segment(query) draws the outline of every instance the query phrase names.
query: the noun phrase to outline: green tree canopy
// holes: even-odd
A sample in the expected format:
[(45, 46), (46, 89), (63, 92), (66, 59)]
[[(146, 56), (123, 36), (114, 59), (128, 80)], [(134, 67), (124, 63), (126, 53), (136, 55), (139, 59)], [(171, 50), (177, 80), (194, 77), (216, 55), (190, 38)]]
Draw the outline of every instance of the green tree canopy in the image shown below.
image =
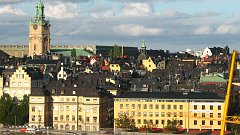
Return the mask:
[(7, 125), (22, 125), (28, 122), (29, 109), (28, 102), (29, 104), (28, 98), (29, 97), (25, 95), (23, 98), (23, 100), (21, 101), (16, 100), (16, 98), (11, 98), (9, 94), (4, 93), (0, 99), (0, 123)]
[(76, 49), (74, 47), (72, 51), (71, 50), (71, 55), (72, 57), (76, 57)]
[(121, 55), (120, 48), (115, 44), (113, 48), (113, 57), (117, 57)]

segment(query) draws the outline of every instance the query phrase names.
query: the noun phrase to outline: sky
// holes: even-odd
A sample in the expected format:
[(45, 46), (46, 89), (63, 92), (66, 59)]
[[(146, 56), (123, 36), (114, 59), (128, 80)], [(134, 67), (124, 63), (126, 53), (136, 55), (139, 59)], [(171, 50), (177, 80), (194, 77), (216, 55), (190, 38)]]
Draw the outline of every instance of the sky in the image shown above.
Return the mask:
[[(50, 20), (51, 26), (51, 45), (112, 45), (116, 44), (120, 46), (131, 46), (140, 47), (143, 41), (144, 41), (148, 49), (160, 49), (174, 51), (183, 51), (187, 49), (198, 50), (202, 50), (207, 47), (222, 47), (229, 46), (232, 51), (234, 49), (239, 50), (240, 36), (240, 0), (42, 0), (45, 6), (45, 12), (46, 18)], [(30, 19), (34, 18), (35, 10), (35, 6), (38, 0), (0, 0), (0, 45), (28, 45), (28, 37), (29, 23)]]

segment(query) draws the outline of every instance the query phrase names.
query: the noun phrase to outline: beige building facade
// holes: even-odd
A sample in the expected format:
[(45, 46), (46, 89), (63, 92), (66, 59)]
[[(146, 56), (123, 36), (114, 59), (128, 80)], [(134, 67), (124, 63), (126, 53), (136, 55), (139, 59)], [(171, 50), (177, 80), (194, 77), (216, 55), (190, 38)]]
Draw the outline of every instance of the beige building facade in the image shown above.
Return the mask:
[(24, 95), (29, 95), (31, 92), (31, 78), (24, 69), (20, 66), (16, 69), (7, 69), (3, 71), (3, 83), (4, 81), (3, 88), (3, 92), (0, 93), (8, 93), (11, 97), (15, 97), (20, 100), (22, 100)]

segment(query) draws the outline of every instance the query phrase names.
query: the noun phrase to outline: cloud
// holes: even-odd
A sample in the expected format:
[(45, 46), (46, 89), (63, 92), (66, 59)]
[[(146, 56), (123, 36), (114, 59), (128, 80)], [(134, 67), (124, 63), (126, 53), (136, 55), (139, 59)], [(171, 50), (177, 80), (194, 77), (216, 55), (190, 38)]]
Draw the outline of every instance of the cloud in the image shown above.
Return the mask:
[(0, 0), (0, 4), (11, 4), (18, 3), (26, 1), (27, 0)]
[(76, 4), (69, 2), (61, 2), (59, 1), (57, 2), (44, 4), (46, 5), (45, 8), (46, 16), (51, 18), (60, 19), (68, 19), (73, 18), (79, 15), (80, 9), (79, 11), (79, 6)]
[(216, 34), (236, 34), (240, 32), (240, 31), (239, 27), (235, 26), (232, 24), (223, 24), (219, 26), (216, 31)]
[(127, 16), (146, 16), (154, 12), (154, 10), (152, 6), (148, 3), (134, 2), (126, 2), (125, 1), (123, 10), (122, 15)]
[(113, 30), (117, 33), (119, 33), (123, 35), (137, 36), (148, 35), (157, 35), (163, 32), (164, 31), (163, 29), (155, 28), (145, 28), (144, 26), (132, 24), (124, 24), (126, 25), (122, 24), (124, 25), (119, 25), (114, 27)]
[(213, 30), (211, 27), (207, 26), (203, 26), (198, 28), (194, 31), (194, 35), (195, 34), (203, 35), (212, 34)]
[(0, 8), (0, 14), (9, 14), (22, 15), (27, 15), (20, 9), (18, 9), (11, 6), (9, 5), (5, 5), (7, 6), (2, 6), (4, 7)]

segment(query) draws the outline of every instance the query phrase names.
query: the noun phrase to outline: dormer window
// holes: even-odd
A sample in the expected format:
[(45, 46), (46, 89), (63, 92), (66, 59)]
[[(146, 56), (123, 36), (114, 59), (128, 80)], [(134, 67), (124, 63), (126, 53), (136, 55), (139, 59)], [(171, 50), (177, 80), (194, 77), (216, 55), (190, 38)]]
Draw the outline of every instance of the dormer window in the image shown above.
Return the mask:
[(77, 87), (77, 84), (74, 84), (74, 87)]
[(74, 96), (76, 93), (76, 91), (73, 91)]
[(61, 90), (61, 94), (64, 94), (66, 92), (63, 90)]

